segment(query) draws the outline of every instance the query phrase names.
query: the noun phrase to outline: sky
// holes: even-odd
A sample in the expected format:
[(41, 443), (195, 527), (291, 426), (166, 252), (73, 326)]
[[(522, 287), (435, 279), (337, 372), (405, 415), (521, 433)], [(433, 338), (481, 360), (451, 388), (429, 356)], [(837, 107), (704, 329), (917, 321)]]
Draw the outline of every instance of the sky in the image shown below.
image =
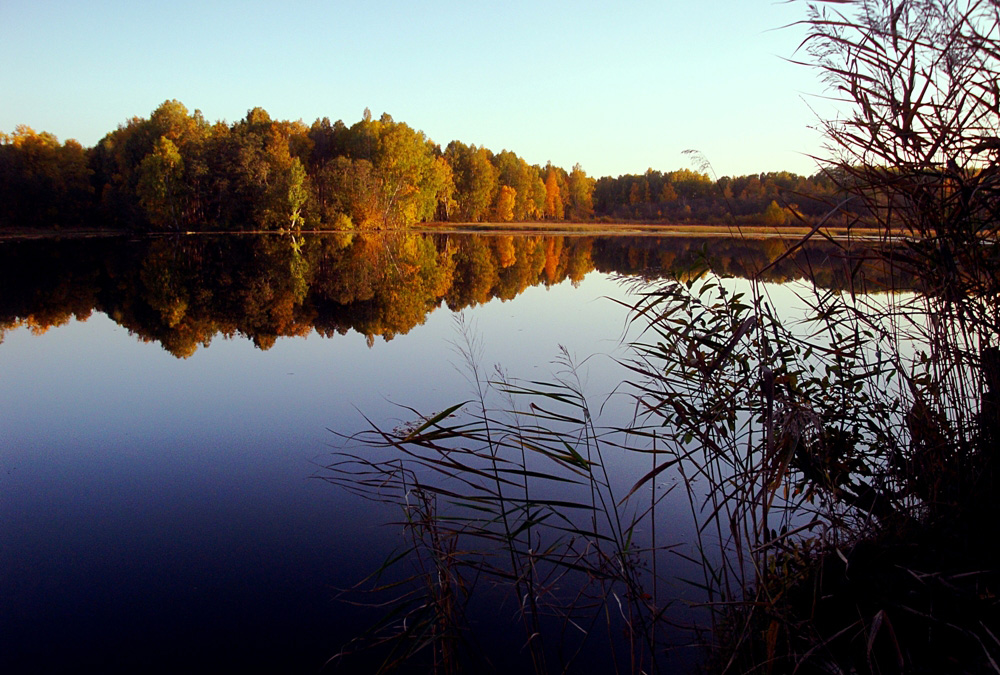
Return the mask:
[(535, 2), (420, 1), (224, 1), (0, 0), (0, 131), (11, 132), (19, 123), (91, 146), (132, 116), (147, 117), (163, 101), (175, 98), (210, 121), (235, 122), (260, 105), (275, 119), (313, 121), (324, 116), (353, 125), (368, 107), (376, 118), (385, 112), (419, 130), (443, 147), (451, 140), (515, 152), (532, 164), (552, 163), (569, 169), (578, 162), (593, 177), (697, 167), (684, 150), (700, 151), (717, 176), (784, 170), (807, 175), (815, 173), (822, 140), (817, 131), (816, 95), (823, 92), (815, 69), (791, 63), (804, 33), (800, 27), (782, 28), (805, 17), (805, 3), (764, 0), (648, 0)]

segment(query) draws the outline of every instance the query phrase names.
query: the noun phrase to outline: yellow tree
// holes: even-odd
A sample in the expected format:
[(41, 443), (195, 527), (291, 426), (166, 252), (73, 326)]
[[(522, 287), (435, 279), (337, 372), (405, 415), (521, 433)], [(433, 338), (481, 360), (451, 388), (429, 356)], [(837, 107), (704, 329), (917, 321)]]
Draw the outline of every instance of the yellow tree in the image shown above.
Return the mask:
[[(404, 123), (396, 123), (388, 113), (374, 121), (367, 109), (364, 118), (342, 133), (344, 155), (333, 160), (335, 170), (344, 175), (345, 161), (350, 165), (348, 173), (353, 174), (352, 189), (332, 201), (341, 201), (341, 212), (350, 213), (358, 225), (364, 227), (399, 227), (434, 218), (440, 203), (449, 209), (451, 197), (451, 177), (438, 158), (439, 150), (421, 131), (415, 130)], [(324, 185), (336, 177), (329, 171), (329, 161), (323, 177)]]
[(434, 168), (434, 180), (437, 187), (434, 219), (449, 221), (451, 215), (457, 208), (458, 204), (455, 198), (455, 187), (453, 170), (443, 155), (435, 157)]
[(775, 227), (785, 225), (787, 221), (787, 214), (785, 210), (780, 207), (776, 201), (772, 200), (763, 213), (762, 219), (764, 225)]
[(514, 210), (517, 192), (514, 188), (506, 185), (502, 185), (499, 190), (493, 218), (498, 222), (508, 222), (514, 219)]
[(540, 170), (537, 165), (533, 167), (535, 174), (530, 184), (531, 189), (530, 198), (526, 205), (526, 219), (540, 219), (544, 218), (547, 195), (546, 185), (540, 174)]
[(587, 176), (579, 163), (574, 166), (568, 178), (569, 194), (569, 219), (576, 221), (588, 220), (594, 215), (593, 202), (594, 179)]
[(544, 216), (548, 219), (562, 220), (564, 215), (562, 198), (555, 170), (550, 167), (545, 180), (545, 199)]
[[(544, 209), (544, 182), (540, 181), (538, 168), (530, 165), (524, 160), (511, 151), (504, 150), (494, 156), (493, 163), (499, 172), (498, 179), (500, 185), (505, 185), (515, 190), (515, 202), (513, 208), (513, 220), (523, 221), (539, 217)], [(540, 191), (541, 196), (539, 205), (535, 203), (536, 189)]]

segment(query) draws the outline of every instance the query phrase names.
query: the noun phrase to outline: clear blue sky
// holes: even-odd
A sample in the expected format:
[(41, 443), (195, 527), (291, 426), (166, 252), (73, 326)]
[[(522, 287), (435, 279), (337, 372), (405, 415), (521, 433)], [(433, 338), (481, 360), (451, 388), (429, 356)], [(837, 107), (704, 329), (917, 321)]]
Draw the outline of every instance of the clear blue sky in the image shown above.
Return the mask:
[(262, 106), (276, 119), (342, 119), (350, 126), (368, 106), (376, 117), (384, 111), (418, 129), (443, 146), (452, 139), (516, 153), (535, 165), (550, 161), (568, 169), (578, 162), (594, 177), (693, 167), (682, 151), (691, 147), (705, 153), (719, 176), (783, 169), (810, 175), (817, 167), (807, 154), (820, 152), (808, 95), (821, 91), (815, 71), (786, 62), (803, 36), (800, 30), (779, 28), (804, 16), (804, 4), (763, 0), (519, 2), (433, 1), (223, 1), (0, 0), (0, 130), (10, 132), (18, 123), (90, 146), (131, 116), (147, 117), (163, 100), (175, 98), (210, 120), (238, 121), (253, 106)]

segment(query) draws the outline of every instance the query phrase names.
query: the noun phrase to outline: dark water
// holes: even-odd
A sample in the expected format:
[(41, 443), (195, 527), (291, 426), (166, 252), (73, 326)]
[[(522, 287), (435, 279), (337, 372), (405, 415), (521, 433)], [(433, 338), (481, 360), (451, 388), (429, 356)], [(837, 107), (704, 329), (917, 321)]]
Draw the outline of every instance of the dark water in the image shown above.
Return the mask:
[[(369, 420), (388, 427), (412, 417), (399, 404), (433, 412), (467, 397), (470, 390), (453, 343), (461, 339), (454, 313), (461, 310), (471, 333), (483, 342), (482, 364), (502, 364), (517, 377), (546, 378), (560, 344), (581, 358), (597, 353), (583, 369), (589, 391), (609, 392), (620, 375), (614, 364), (628, 311), (608, 297), (627, 299), (614, 273), (636, 273), (656, 264), (693, 265), (705, 243), (691, 240), (407, 236), (403, 237), (104, 240), (1, 243), (0, 386), (0, 672), (316, 672), (377, 613), (343, 604), (337, 591), (363, 578), (400, 542), (391, 508), (360, 500), (319, 479), (341, 434), (357, 431)], [(724, 247), (730, 266), (767, 264), (781, 249)], [(795, 276), (787, 264), (775, 274)]]

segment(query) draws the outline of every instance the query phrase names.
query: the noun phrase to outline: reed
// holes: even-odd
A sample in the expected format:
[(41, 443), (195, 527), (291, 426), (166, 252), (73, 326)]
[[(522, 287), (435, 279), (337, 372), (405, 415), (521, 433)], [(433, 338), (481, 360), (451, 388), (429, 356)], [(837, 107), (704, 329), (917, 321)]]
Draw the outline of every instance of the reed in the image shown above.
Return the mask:
[[(497, 371), (489, 382), (480, 377), (474, 337), (461, 325), (460, 351), (466, 358), (475, 398), (390, 432), (376, 427), (345, 439), (350, 444), (360, 443), (365, 452), (343, 452), (326, 478), (368, 498), (396, 503), (404, 515), (402, 523), (412, 537), (408, 549), (393, 556), (389, 563), (416, 562), (415, 573), (398, 582), (407, 590), (392, 601), (395, 610), (419, 597), (420, 610), (431, 609), (417, 642), (412, 621), (398, 621), (394, 640), (411, 645), (403, 652), (410, 657), (422, 649), (443, 653), (464, 618), (461, 608), (469, 601), (467, 590), (477, 584), (509, 589), (515, 619), (523, 628), (523, 648), (535, 673), (570, 670), (588, 641), (605, 640), (614, 646), (617, 669), (628, 673), (654, 669), (663, 607), (657, 606), (650, 591), (651, 573), (644, 565), (645, 551), (634, 544), (636, 528), (651, 517), (656, 500), (637, 511), (619, 486), (607, 467), (608, 452), (620, 450), (612, 430), (597, 427), (568, 352), (561, 352), (553, 382), (513, 381)], [(625, 631), (624, 648), (617, 636)]]
[[(994, 404), (996, 347), (998, 336), (998, 248), (997, 97), (1000, 9), (990, 1), (808, 2), (808, 36), (802, 47), (822, 74), (842, 114), (821, 124), (829, 144), (822, 165), (846, 199), (831, 208), (831, 214), (849, 204), (855, 216), (850, 228), (876, 228), (884, 244), (877, 258), (889, 273), (917, 278), (918, 292), (868, 288), (860, 266), (850, 295), (814, 293), (808, 305), (817, 330), (806, 340), (782, 338), (763, 298), (755, 299), (756, 318), (779, 361), (762, 367), (760, 385), (764, 403), (762, 457), (789, 447), (785, 481), (793, 480), (792, 490), (817, 496), (819, 537), (790, 537), (768, 532), (754, 544), (764, 558), (752, 585), (744, 587), (746, 603), (731, 611), (719, 669), (820, 672), (980, 672), (998, 670), (997, 606), (990, 587), (998, 582), (997, 547), (987, 525), (997, 513), (994, 461), (997, 418)], [(847, 260), (854, 253), (850, 236), (842, 245)], [(816, 356), (822, 357), (822, 379), (816, 381)], [(803, 513), (802, 505), (792, 503), (790, 513)]]
[[(849, 293), (799, 286), (800, 318), (791, 320), (762, 281), (741, 287), (713, 273), (708, 258), (697, 268), (621, 280), (632, 289), (630, 350), (616, 396), (629, 396), (633, 412), (627, 421), (601, 422), (576, 376), (577, 364), (563, 351), (550, 381), (518, 381), (499, 371), (484, 377), (471, 332), (459, 331), (474, 397), (402, 427), (354, 434), (326, 478), (365, 496), (398, 504), (412, 545), (391, 562), (413, 564), (395, 608), (412, 601), (423, 618), (387, 624), (404, 657), (430, 652), (435, 671), (455, 672), (481, 652), (453, 645), (474, 639), (467, 610), (477, 588), (506, 589), (534, 672), (587, 671), (579, 656), (594, 640), (609, 645), (614, 672), (659, 672), (672, 666), (668, 656), (677, 643), (666, 569), (678, 561), (698, 571), (685, 581), (700, 592), (710, 625), (706, 667), (713, 672), (1000, 672), (1000, 556), (992, 529), (999, 513), (995, 457), (1000, 428), (1000, 251), (997, 243), (1000, 188), (997, 81), (1000, 77), (1000, 7), (973, 0), (807, 2), (809, 36), (802, 46), (838, 98), (845, 115), (823, 123), (831, 153), (822, 166), (843, 192), (831, 209), (831, 220), (849, 219), (848, 238), (835, 242), (853, 281)], [(691, 541), (667, 540), (680, 503), (686, 509)], [(610, 469), (624, 457), (642, 461), (642, 470), (624, 477)], [(851, 233), (878, 231), (882, 246), (858, 245)], [(919, 280), (916, 291), (893, 287), (896, 274)], [(677, 493), (657, 487), (668, 475)], [(890, 279), (888, 286), (873, 287), (869, 279)], [(796, 246), (822, 231), (815, 226)]]

